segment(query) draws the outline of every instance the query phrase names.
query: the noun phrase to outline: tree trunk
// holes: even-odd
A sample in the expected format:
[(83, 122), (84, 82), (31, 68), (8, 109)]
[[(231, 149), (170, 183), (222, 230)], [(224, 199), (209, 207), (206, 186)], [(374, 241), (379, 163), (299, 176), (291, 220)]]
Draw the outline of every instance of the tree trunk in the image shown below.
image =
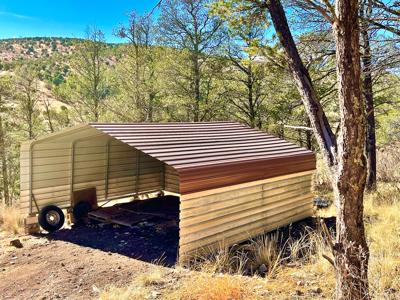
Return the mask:
[(33, 101), (31, 98), (30, 92), (29, 90), (27, 97), (27, 101), (28, 101), (27, 105), (28, 121), (28, 132), (29, 138), (30, 140), (34, 138), (33, 129), (33, 125), (34, 119), (33, 121), (34, 115)]
[(4, 134), (5, 134), (3, 126), (3, 121), (1, 115), (0, 116), (0, 151), (2, 170), (2, 174), (3, 180), (2, 184), (3, 186), (3, 190), (4, 202), (6, 206), (11, 205), (10, 200), (9, 188), (8, 175), (8, 167), (7, 163), (6, 150)]
[(253, 93), (253, 74), (251, 64), (250, 64), (248, 68), (247, 78), (247, 82), (248, 100), (248, 104), (249, 112), (248, 110), (249, 116), (249, 123), (250, 127), (255, 128), (256, 126), (256, 113), (254, 108)]
[(333, 30), (336, 43), (336, 64), (338, 83), (338, 92), (340, 116), (340, 127), (338, 151), (338, 166), (334, 180), (334, 188), (337, 210), (337, 232), (335, 253), (335, 259), (337, 278), (337, 299), (368, 299), (368, 268), (369, 250), (366, 242), (363, 218), (363, 198), (366, 175), (366, 161), (364, 153), (365, 137), (365, 108), (361, 90), (361, 71), (360, 60), (358, 6), (358, 0), (337, 0), (335, 4), (336, 19), (333, 25)]
[[(306, 130), (305, 135), (306, 133), (306, 141), (307, 149), (311, 150), (311, 151), (315, 150), (313, 148), (313, 143), (311, 142), (313, 142), (312, 138), (313, 138), (312, 132), (310, 130)], [(308, 117), (306, 120), (306, 125), (307, 127), (311, 127), (311, 124)]]
[(198, 50), (196, 49), (192, 59), (193, 67), (193, 93), (195, 104), (194, 102), (195, 105), (193, 113), (193, 121), (195, 122), (199, 122), (200, 120), (200, 105), (201, 99), (200, 84), (201, 78), (199, 62), (199, 57), (197, 52)]
[(369, 0), (366, 8), (363, 2), (360, 9), (361, 23), (361, 33), (363, 50), (362, 59), (363, 69), (362, 67), (363, 77), (363, 91), (364, 95), (367, 120), (366, 137), (366, 146), (367, 166), (368, 174), (367, 172), (366, 186), (367, 190), (376, 190), (376, 142), (375, 129), (376, 131), (374, 108), (373, 88), (372, 69), (371, 71), (372, 63), (372, 58), (369, 33), (369, 24), (367, 20), (370, 18), (372, 4)]
[(44, 100), (45, 113), (44, 113), (46, 118), (47, 118), (48, 123), (50, 132), (53, 133), (55, 132), (54, 127), (53, 125), (51, 112), (50, 103), (46, 100)]
[(156, 96), (154, 92), (150, 92), (149, 95), (149, 100), (148, 107), (147, 111), (146, 122), (153, 122), (154, 104), (154, 103)]
[(336, 299), (369, 299), (367, 278), (369, 253), (366, 241), (363, 220), (363, 197), (366, 175), (366, 162), (364, 154), (365, 132), (365, 115), (364, 104), (361, 93), (359, 43), (358, 12), (358, 0), (337, 0), (335, 8), (336, 14), (333, 27), (336, 43), (336, 50), (340, 119), (341, 129), (336, 150), (336, 140), (319, 101), (308, 72), (301, 59), (289, 28), (283, 8), (279, 0), (269, 0), (266, 4), (276, 31), (287, 57), (289, 66), (311, 122), (318, 144), (331, 171), (337, 214), (337, 235), (333, 250), (335, 258), (335, 265), (337, 281)]

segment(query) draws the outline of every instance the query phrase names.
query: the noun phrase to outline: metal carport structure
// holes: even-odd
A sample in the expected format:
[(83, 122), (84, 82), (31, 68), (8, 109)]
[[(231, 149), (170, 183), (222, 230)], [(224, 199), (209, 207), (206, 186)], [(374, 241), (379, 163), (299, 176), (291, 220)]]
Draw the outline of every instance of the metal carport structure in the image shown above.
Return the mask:
[(162, 191), (180, 194), (180, 231), (179, 256), (181, 261), (196, 251), (218, 247), (221, 241), (228, 245), (261, 233), (312, 215), (311, 177), (315, 167), (315, 155), (310, 151), (276, 137), (234, 122), (209, 122), (205, 123), (133, 123), (129, 124), (95, 123), (80, 125), (21, 144), (21, 212), (25, 215), (34, 215), (44, 206), (54, 204), (62, 208), (71, 208), (74, 192), (89, 188), (95, 188), (98, 202)]

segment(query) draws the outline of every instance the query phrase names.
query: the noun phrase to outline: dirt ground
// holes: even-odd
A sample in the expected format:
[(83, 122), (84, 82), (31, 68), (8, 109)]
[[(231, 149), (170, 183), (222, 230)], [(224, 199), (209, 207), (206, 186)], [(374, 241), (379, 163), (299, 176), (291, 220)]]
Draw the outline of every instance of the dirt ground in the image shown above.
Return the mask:
[(171, 230), (175, 224), (155, 224), (148, 220), (132, 228), (107, 225), (77, 226), (71, 229), (65, 229), (49, 235), (30, 236), (26, 235), (18, 236), (24, 247), (19, 249), (10, 245), (10, 241), (17, 237), (0, 236), (0, 299), (86, 299), (95, 298), (101, 290), (108, 284), (125, 284), (144, 272), (151, 272), (150, 268), (159, 268), (158, 264), (167, 265), (175, 265), (178, 236), (178, 230)]
[[(6, 236), (0, 231), (0, 299), (93, 299), (98, 298), (100, 292), (108, 285), (121, 286), (131, 283), (145, 273), (150, 273), (160, 270), (161, 264), (165, 278), (175, 286), (179, 277), (188, 275), (185, 269), (167, 268), (176, 264), (178, 240), (178, 228), (176, 222), (154, 219), (141, 222), (132, 228), (102, 223), (93, 223), (66, 228), (51, 234), (10, 236)], [(295, 236), (297, 232), (296, 228), (303, 228), (316, 223), (309, 219), (281, 229), (283, 236), (288, 235)], [(23, 248), (11, 247), (10, 242), (17, 238), (22, 242)]]

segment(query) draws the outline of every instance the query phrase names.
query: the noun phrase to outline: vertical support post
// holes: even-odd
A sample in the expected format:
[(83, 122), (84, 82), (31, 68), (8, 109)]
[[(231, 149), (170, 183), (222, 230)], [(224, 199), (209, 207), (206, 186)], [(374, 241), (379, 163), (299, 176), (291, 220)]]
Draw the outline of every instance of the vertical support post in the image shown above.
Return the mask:
[(33, 195), (33, 147), (35, 142), (33, 141), (32, 141), (29, 148), (29, 215), (31, 215), (33, 211), (32, 207)]
[(70, 157), (70, 166), (71, 164), (70, 171), (70, 198), (71, 208), (73, 204), (73, 199), (74, 181), (74, 171), (75, 165), (74, 161), (75, 155), (75, 142), (74, 140), (71, 144)]
[(160, 183), (160, 188), (162, 193), (165, 189), (166, 183), (165, 174), (166, 176), (166, 164), (164, 163), (163, 162), (161, 166)]
[(107, 142), (106, 147), (106, 162), (105, 179), (105, 193), (104, 200), (107, 201), (108, 199), (108, 194), (109, 170), (110, 151), (110, 145), (111, 141), (110, 138)]
[(140, 175), (140, 152), (139, 150), (135, 150), (137, 151), (136, 158), (136, 171), (135, 188), (135, 199), (137, 199), (139, 194)]

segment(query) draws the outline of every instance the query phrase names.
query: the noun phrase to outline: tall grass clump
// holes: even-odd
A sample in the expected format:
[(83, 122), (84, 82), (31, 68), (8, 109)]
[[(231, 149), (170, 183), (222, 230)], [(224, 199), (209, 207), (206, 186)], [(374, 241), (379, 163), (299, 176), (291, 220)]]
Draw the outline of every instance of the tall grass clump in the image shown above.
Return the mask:
[(218, 251), (207, 251), (209, 254), (202, 256), (197, 256), (190, 264), (190, 268), (193, 270), (214, 274), (218, 274), (222, 273), (234, 275), (253, 275), (272, 276), (279, 268), (283, 260), (283, 251), (280, 250), (278, 239), (279, 234), (275, 233), (276, 234), (267, 234), (252, 238), (247, 242), (243, 244), (230, 247), (220, 245)]
[(206, 251), (207, 255), (198, 255), (191, 261), (189, 266), (192, 270), (204, 272), (212, 274), (224, 273), (229, 274), (237, 274), (241, 275), (245, 273), (245, 270), (248, 262), (248, 258), (246, 254), (242, 251), (238, 251), (237, 247), (228, 247), (221, 243), (217, 250)]
[[(267, 276), (274, 276), (278, 270), (282, 263), (284, 259), (283, 254), (283, 250), (279, 245), (279, 233), (273, 234), (266, 234), (250, 240), (250, 243), (248, 247), (249, 251), (249, 259), (250, 267), (253, 272), (259, 273), (263, 271), (265, 272)], [(261, 266), (264, 270), (260, 270)]]
[(370, 266), (369, 271), (370, 283), (374, 298), (379, 299), (400, 299), (400, 202), (400, 189), (399, 184), (393, 183), (379, 183), (376, 192), (367, 194), (365, 204), (366, 232), (370, 250)]
[(377, 151), (377, 177), (380, 182), (400, 182), (400, 142), (389, 145), (382, 148)]
[(13, 234), (17, 234), (22, 232), (23, 224), (23, 219), (20, 214), (18, 208), (14, 206), (10, 206), (0, 205), (0, 231), (4, 231)]
[(317, 193), (322, 195), (320, 196), (324, 196), (331, 193), (332, 188), (332, 184), (330, 176), (330, 172), (328, 168), (324, 162), (321, 157), (317, 157), (317, 168), (313, 176), (313, 190)]

